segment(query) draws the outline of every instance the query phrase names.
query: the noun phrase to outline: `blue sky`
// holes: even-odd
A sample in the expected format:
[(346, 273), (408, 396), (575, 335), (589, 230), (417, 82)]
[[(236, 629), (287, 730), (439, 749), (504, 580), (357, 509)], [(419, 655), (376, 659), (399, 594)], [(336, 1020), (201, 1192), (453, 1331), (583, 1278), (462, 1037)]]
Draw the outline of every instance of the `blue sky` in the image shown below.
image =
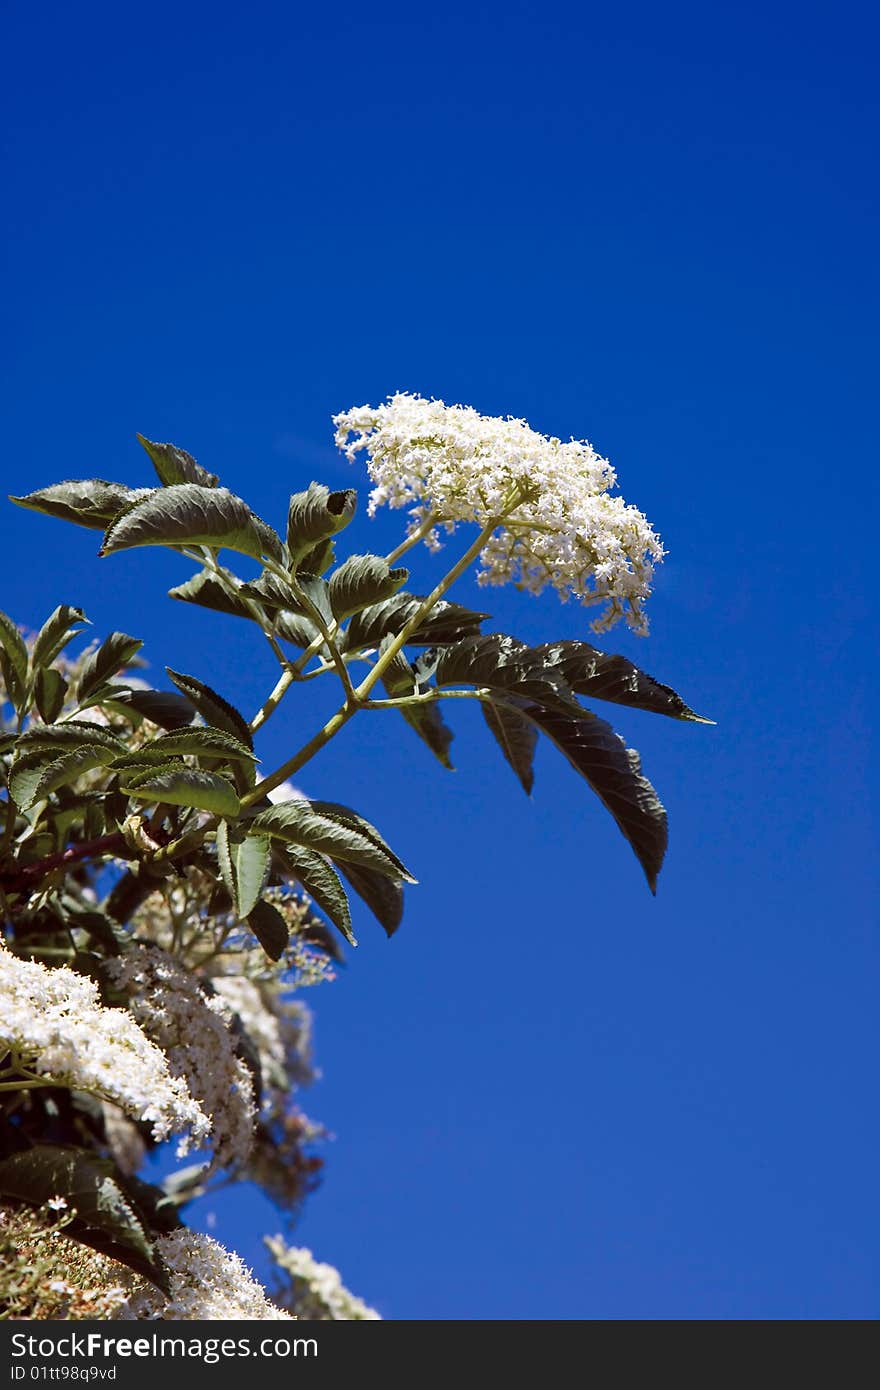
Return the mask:
[[(7, 14), (5, 366), (4, 491), (22, 492), (69, 475), (148, 480), (134, 431), (180, 443), (278, 525), (290, 493), (316, 478), (341, 486), (366, 480), (333, 452), (330, 414), (401, 388), (524, 418), (546, 433), (587, 438), (617, 466), (624, 495), (648, 513), (670, 551), (650, 605), (651, 637), (605, 637), (719, 723), (710, 729), (612, 710), (669, 808), (672, 843), (655, 901), (613, 823), (550, 745), (541, 750), (534, 800), (525, 799), (473, 710), (456, 711), (455, 774), (445, 773), (397, 721), (361, 716), (308, 770), (305, 789), (361, 808), (417, 872), (404, 927), (390, 944), (365, 916), (342, 980), (313, 996), (322, 1079), (307, 1106), (334, 1131), (325, 1180), (296, 1234), (389, 1318), (848, 1318), (876, 1316), (876, 972), (869, 696), (876, 664), (869, 635), (877, 301), (875, 16), (867, 5), (502, 5), (425, 7), (156, 4), (145, 11), (99, 3), (16, 8)], [(97, 562), (96, 536), (9, 508), (4, 521), (3, 609), (34, 625), (60, 600), (83, 605), (99, 633), (123, 626), (143, 637), (152, 662), (203, 675), (251, 711), (274, 680), (270, 657), (243, 626), (163, 599), (187, 571), (170, 556), (142, 551)], [(497, 589), (487, 596), (498, 627), (532, 641), (588, 635), (583, 611)], [(219, 1233), (263, 1269), (259, 1235), (278, 1222), (245, 1193), (215, 1204)], [(312, 685), (267, 730), (262, 757), (273, 767), (333, 705)], [(351, 533), (354, 549), (390, 547), (399, 518), (366, 521), (364, 505)], [(420, 585), (439, 572), (424, 555), (412, 567)], [(461, 601), (487, 598), (465, 583)]]

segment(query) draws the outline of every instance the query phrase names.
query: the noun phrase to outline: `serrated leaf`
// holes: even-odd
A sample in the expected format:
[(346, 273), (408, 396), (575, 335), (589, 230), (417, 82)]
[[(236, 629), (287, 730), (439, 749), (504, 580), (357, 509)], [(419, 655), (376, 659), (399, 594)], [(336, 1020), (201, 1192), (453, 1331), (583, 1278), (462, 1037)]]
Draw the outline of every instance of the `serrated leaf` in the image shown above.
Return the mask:
[(67, 692), (67, 682), (57, 669), (41, 666), (34, 678), (34, 699), (41, 718), (48, 724), (52, 724), (63, 708)]
[(285, 849), (284, 859), (288, 868), (319, 907), (330, 919), (352, 946), (357, 946), (357, 941), (352, 932), (350, 908), (345, 890), (337, 872), (324, 856), (304, 846), (297, 844), (288, 844)]
[(186, 695), (176, 692), (136, 689), (129, 689), (114, 698), (112, 705), (125, 715), (131, 711), (159, 727), (166, 729), (177, 729), (191, 725), (197, 711), (194, 705)]
[(48, 757), (44, 751), (30, 753), (16, 759), (9, 776), (9, 786), (13, 799), (23, 811), (39, 801), (43, 800), (58, 788), (73, 781), (85, 772), (107, 765), (112, 760), (113, 751), (105, 746), (88, 745), (70, 749), (53, 759)]
[(24, 715), (27, 705), (27, 686), (22, 682), (17, 673), (6, 649), (0, 644), (0, 696), (3, 690), (18, 712)]
[(287, 547), (291, 563), (296, 566), (308, 552), (320, 543), (335, 535), (348, 525), (354, 515), (357, 503), (357, 493), (352, 489), (331, 492), (325, 485), (312, 482), (307, 490), (293, 495), (290, 500), (287, 533)]
[(398, 928), (402, 920), (404, 903), (403, 888), (400, 882), (360, 866), (347, 863), (339, 865), (339, 870), (370, 909), (390, 938)]
[(225, 820), (217, 827), (216, 844), (221, 874), (232, 899), (234, 909), (239, 918), (247, 918), (260, 897), (265, 882), (271, 851), (270, 838), (257, 835), (245, 836), (239, 831), (233, 831)]
[(106, 727), (87, 720), (78, 719), (45, 726), (33, 724), (19, 736), (19, 747), (22, 752), (30, 753), (38, 749), (50, 750), (53, 756), (58, 756), (63, 749), (89, 745), (102, 745), (110, 749), (113, 756), (122, 756), (126, 751), (126, 745)]
[(64, 1196), (78, 1219), (64, 1232), (85, 1244), (122, 1262), (167, 1293), (168, 1285), (166, 1273), (147, 1234), (142, 1218), (111, 1162), (87, 1151), (56, 1145), (40, 1144), (0, 1160), (0, 1194), (42, 1208), (53, 1197)]
[(508, 706), (487, 702), (480, 702), (486, 722), (496, 739), (507, 761), (518, 778), (527, 795), (531, 794), (534, 782), (533, 760), (538, 737), (536, 728), (516, 710)]
[(547, 665), (542, 657), (516, 639), (504, 634), (492, 634), (467, 638), (443, 651), (436, 669), (436, 682), (439, 687), (468, 684), (532, 701), (564, 713), (579, 714), (581, 708), (560, 671), (555, 667)]
[[(186, 582), (169, 590), (169, 597), (219, 612), (248, 619), (253, 616), (248, 607), (230, 592), (210, 570), (201, 570)], [(225, 571), (233, 579), (231, 572)]]
[(346, 805), (324, 800), (315, 800), (308, 803), (315, 813), (349, 827), (368, 839), (396, 868), (398, 877), (413, 884), (417, 882), (403, 863), (393, 851), (376, 828), (365, 818)]
[(289, 928), (278, 908), (261, 898), (247, 915), (248, 925), (270, 959), (277, 962), (283, 954), (289, 939)]
[(228, 548), (259, 559), (263, 554), (281, 554), (281, 540), (258, 520), (242, 500), (224, 488), (209, 488), (185, 482), (156, 490), (124, 512), (106, 531), (100, 555), (106, 556), (126, 549), (154, 545), (206, 545), (217, 549)]
[(652, 892), (656, 892), (656, 883), (666, 850), (668, 837), (666, 813), (654, 788), (641, 772), (640, 758), (606, 722), (585, 711), (579, 718), (572, 718), (533, 704), (525, 704), (519, 711), (553, 742), (592, 788), (612, 815), (642, 866)]
[(28, 650), (23, 638), (17, 626), (7, 614), (0, 609), (0, 644), (7, 654), (10, 665), (22, 688), (26, 684), (28, 673)]
[(252, 749), (253, 745), (252, 735), (246, 720), (231, 704), (210, 687), (194, 677), (183, 674), (166, 667), (166, 671), (173, 682), (205, 719), (210, 726), (222, 729), (236, 737), (247, 747)]
[(258, 813), (250, 823), (252, 830), (282, 840), (289, 845), (301, 845), (336, 859), (360, 863), (392, 877), (411, 877), (374, 831), (375, 839), (365, 833), (348, 818), (321, 814), (303, 799), (279, 804)]
[(585, 642), (570, 640), (546, 644), (533, 649), (549, 665), (557, 667), (573, 690), (579, 694), (665, 715), (683, 721), (711, 724), (715, 722), (697, 715), (672, 688), (654, 679), (623, 656), (605, 653)]
[(285, 610), (281, 610), (274, 615), (273, 622), (273, 630), (276, 636), (303, 649), (308, 648), (319, 635), (319, 630), (309, 617), (305, 615)]
[(239, 798), (231, 782), (219, 774), (187, 768), (159, 774), (152, 770), (127, 779), (127, 784), (120, 788), (122, 792), (137, 800), (178, 805), (207, 811), (220, 816), (236, 818), (240, 812)]
[(271, 612), (285, 609), (295, 612), (302, 612), (298, 596), (291, 581), (283, 578), (269, 570), (264, 570), (258, 578), (242, 585), (242, 594), (259, 603), (264, 610)]
[(138, 433), (136, 437), (148, 455), (163, 486), (185, 483), (191, 483), (210, 488), (215, 488), (219, 481), (218, 476), (202, 468), (188, 452), (170, 443), (158, 443), (150, 440)]
[(76, 696), (81, 706), (86, 705), (89, 700), (99, 697), (112, 677), (129, 664), (131, 660), (143, 645), (142, 641), (121, 632), (113, 632), (102, 643), (98, 649), (87, 656), (81, 665), (77, 681)]
[(130, 489), (120, 484), (98, 479), (65, 481), (23, 496), (11, 496), (10, 500), (21, 507), (32, 510), (88, 528), (103, 531), (126, 508), (147, 497), (154, 489)]
[(302, 572), (297, 577), (295, 584), (295, 591), (299, 600), (299, 608), (315, 621), (315, 611), (326, 628), (331, 628), (334, 622), (334, 616), (330, 602), (329, 587), (326, 581), (318, 576)]
[(167, 732), (142, 747), (141, 751), (148, 749), (160, 754), (175, 754), (213, 757), (250, 763), (258, 761), (252, 749), (235, 736), (223, 729), (208, 727), (196, 727)]
[[(402, 706), (399, 712), (444, 767), (449, 770), (454, 769), (448, 751), (454, 735), (442, 716), (437, 703), (427, 703), (423, 705)], [(382, 681), (388, 694), (393, 698), (417, 693), (417, 676), (402, 650), (397, 653), (391, 665), (386, 669)]]
[[(378, 604), (370, 605), (352, 618), (342, 640), (346, 651), (379, 646), (384, 637), (398, 635), (418, 610), (423, 601), (420, 596), (404, 593), (398, 593)], [(419, 646), (446, 645), (479, 633), (480, 625), (489, 616), (450, 602), (440, 601), (431, 610), (408, 640), (408, 645)]]
[(329, 597), (334, 616), (340, 621), (369, 606), (386, 600), (398, 591), (409, 578), (409, 571), (404, 568), (390, 568), (386, 560), (377, 555), (351, 555), (331, 576), (329, 582)]
[(43, 625), (35, 640), (31, 655), (31, 670), (35, 672), (44, 667), (48, 667), (61, 651), (78, 633), (82, 624), (89, 624), (82, 609), (66, 605), (59, 605)]
[(299, 566), (304, 572), (320, 576), (334, 564), (336, 556), (335, 546), (331, 538), (320, 542), (310, 550), (303, 554), (299, 562)]

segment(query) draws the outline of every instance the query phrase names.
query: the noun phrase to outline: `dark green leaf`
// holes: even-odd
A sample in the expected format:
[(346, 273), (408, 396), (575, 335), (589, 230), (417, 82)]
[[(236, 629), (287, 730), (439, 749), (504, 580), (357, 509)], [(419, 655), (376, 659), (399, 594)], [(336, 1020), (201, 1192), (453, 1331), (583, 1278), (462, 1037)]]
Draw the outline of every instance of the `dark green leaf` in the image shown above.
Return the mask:
[(166, 666), (168, 674), (174, 683), (202, 715), (210, 726), (220, 728), (230, 733), (248, 747), (253, 748), (252, 735), (246, 720), (229, 702), (197, 678), (176, 672)]
[(222, 876), (231, 896), (235, 912), (241, 918), (247, 918), (257, 902), (264, 886), (270, 858), (270, 841), (268, 837), (254, 835), (243, 837), (241, 833), (232, 830), (225, 820), (218, 826), (216, 839), (218, 858)]
[(394, 880), (358, 865), (347, 863), (339, 865), (340, 871), (371, 910), (389, 937), (394, 934), (402, 921), (404, 900), (402, 884), (398, 880)]
[(307, 803), (315, 813), (350, 828), (370, 841), (397, 869), (397, 877), (415, 884), (417, 881), (402, 862), (391, 849), (374, 825), (349, 807), (339, 803), (321, 800), (317, 800)]
[(251, 748), (247, 746), (238, 738), (223, 729), (207, 727), (196, 727), (168, 732), (142, 747), (141, 751), (148, 749), (157, 753), (205, 756), (252, 763), (257, 760)]
[(36, 671), (43, 667), (48, 667), (60, 652), (78, 633), (80, 626), (89, 622), (81, 609), (67, 605), (59, 605), (43, 625), (35, 640), (31, 656), (31, 670)]
[(444, 650), (437, 665), (436, 680), (438, 686), (469, 684), (536, 702), (564, 713), (580, 714), (581, 708), (559, 670), (546, 664), (544, 659), (518, 640), (502, 633), (468, 638)]
[(62, 482), (21, 497), (11, 495), (10, 500), (20, 506), (92, 529), (103, 531), (124, 509), (147, 497), (153, 489), (130, 489), (122, 485), (98, 479)]
[(519, 711), (552, 740), (572, 765), (586, 780), (612, 815), (642, 866), (652, 892), (656, 891), (656, 883), (666, 850), (668, 837), (666, 813), (651, 783), (642, 775), (640, 758), (606, 722), (584, 711), (579, 718), (572, 718), (533, 704), (526, 704)]
[(546, 644), (533, 649), (547, 664), (558, 668), (569, 685), (578, 694), (662, 714), (679, 720), (709, 724), (715, 722), (698, 716), (672, 688), (655, 680), (623, 656), (604, 653), (587, 643), (573, 640)]
[(329, 582), (330, 598), (333, 614), (340, 621), (369, 606), (387, 600), (400, 589), (409, 577), (409, 571), (404, 568), (391, 569), (384, 558), (369, 554), (351, 556), (332, 574)]
[(299, 562), (299, 567), (304, 572), (316, 575), (323, 575), (335, 562), (336, 553), (335, 546), (332, 540), (328, 539), (320, 542), (310, 550), (303, 554)]
[(289, 939), (289, 926), (276, 906), (261, 898), (247, 915), (248, 925), (270, 959), (277, 961), (283, 954)]
[(323, 485), (312, 482), (307, 490), (291, 496), (288, 516), (287, 545), (291, 562), (295, 567), (303, 557), (317, 545), (341, 531), (352, 520), (357, 504), (357, 494), (353, 489), (331, 492)]
[[(367, 647), (378, 647), (385, 636), (397, 636), (418, 610), (423, 600), (420, 596), (398, 593), (383, 602), (369, 606), (352, 618), (344, 636), (344, 650), (357, 650)], [(445, 601), (439, 601), (407, 641), (410, 646), (446, 645), (479, 633), (480, 625), (488, 616)]]
[(534, 782), (533, 761), (538, 736), (536, 728), (516, 710), (506, 705), (483, 702), (481, 706), (486, 722), (494, 735), (506, 759), (518, 778), (527, 795), (531, 794)]
[(273, 621), (273, 630), (278, 637), (303, 649), (308, 648), (319, 635), (319, 630), (308, 616), (284, 610), (275, 613)]
[(352, 946), (356, 946), (357, 942), (352, 932), (350, 910), (346, 893), (341, 881), (333, 866), (320, 854), (299, 844), (288, 844), (285, 849), (284, 857), (287, 867), (319, 907), (330, 919)]
[(27, 710), (27, 685), (22, 682), (17, 673), (6, 649), (0, 644), (0, 705), (3, 701), (1, 692), (4, 690), (18, 712), (22, 714)]
[(122, 668), (126, 667), (143, 645), (141, 641), (121, 632), (114, 632), (107, 637), (98, 649), (86, 657), (79, 671), (76, 693), (79, 704), (83, 706), (103, 691), (112, 677), (116, 676)]
[(63, 708), (67, 692), (67, 682), (58, 670), (53, 668), (41, 667), (36, 673), (34, 680), (34, 699), (41, 718), (48, 724), (53, 723)]
[[(169, 590), (169, 596), (174, 599), (194, 604), (211, 610), (249, 619), (253, 616), (248, 607), (230, 592), (210, 570), (201, 570), (188, 581)], [(225, 571), (233, 582), (235, 578), (229, 571)]]
[(301, 845), (336, 859), (363, 864), (391, 877), (411, 877), (374, 831), (375, 838), (363, 832), (351, 819), (322, 814), (305, 800), (295, 800), (276, 805), (259, 813), (250, 823), (253, 831), (283, 840), (289, 845)]
[(297, 577), (295, 584), (295, 591), (299, 600), (299, 608), (314, 621), (317, 621), (316, 614), (327, 628), (331, 627), (335, 620), (330, 601), (329, 587), (326, 581), (319, 577), (302, 572)]
[(43, 800), (59, 787), (72, 782), (83, 773), (108, 764), (114, 756), (113, 751), (105, 746), (88, 745), (70, 749), (53, 759), (44, 751), (36, 751), (17, 758), (10, 772), (9, 783), (11, 794), (19, 807), (25, 810), (38, 801)]
[(17, 626), (5, 612), (0, 611), (0, 645), (8, 655), (9, 662), (21, 687), (26, 685), (28, 673), (28, 649)]
[[(444, 720), (437, 703), (427, 703), (423, 705), (403, 706), (399, 712), (446, 769), (453, 770), (453, 765), (449, 756), (449, 748), (453, 738), (453, 733)], [(394, 698), (417, 693), (416, 673), (402, 650), (397, 654), (383, 676), (383, 683), (389, 695)]]
[(260, 604), (263, 609), (269, 613), (283, 609), (301, 613), (300, 600), (290, 580), (284, 579), (269, 570), (265, 570), (256, 580), (246, 583), (242, 587), (242, 594)]
[(113, 705), (124, 713), (131, 711), (159, 727), (166, 729), (182, 728), (191, 724), (196, 714), (196, 707), (186, 695), (174, 692), (137, 689), (130, 689), (114, 698)]
[(122, 756), (126, 751), (126, 745), (106, 727), (89, 721), (76, 719), (49, 726), (33, 725), (18, 737), (19, 747), (22, 753), (30, 753), (39, 749), (49, 750), (53, 757), (58, 756), (63, 750), (88, 745), (103, 745), (111, 750), (111, 756)]
[(142, 1219), (111, 1162), (85, 1150), (46, 1144), (40, 1144), (0, 1160), (0, 1194), (42, 1208), (52, 1197), (63, 1196), (75, 1211), (78, 1220), (66, 1231), (85, 1244), (122, 1262), (167, 1293), (168, 1285), (165, 1271), (146, 1232)]
[(229, 548), (256, 558), (281, 550), (281, 541), (276, 537), (272, 540), (263, 524), (257, 525), (258, 520), (242, 500), (223, 488), (209, 488), (187, 483), (156, 490), (122, 514), (107, 530), (100, 554), (106, 556), (128, 548), (156, 545), (205, 545), (215, 548)]
[(178, 805), (204, 810), (217, 815), (236, 818), (240, 811), (239, 798), (232, 784), (219, 774), (186, 768), (166, 773), (158, 773), (152, 770), (131, 776), (121, 790), (128, 795), (142, 801)]
[(188, 452), (168, 443), (159, 443), (148, 440), (142, 434), (137, 434), (138, 440), (150, 458), (157, 475), (164, 486), (186, 483), (191, 483), (210, 488), (215, 488), (219, 480), (217, 476), (202, 468)]

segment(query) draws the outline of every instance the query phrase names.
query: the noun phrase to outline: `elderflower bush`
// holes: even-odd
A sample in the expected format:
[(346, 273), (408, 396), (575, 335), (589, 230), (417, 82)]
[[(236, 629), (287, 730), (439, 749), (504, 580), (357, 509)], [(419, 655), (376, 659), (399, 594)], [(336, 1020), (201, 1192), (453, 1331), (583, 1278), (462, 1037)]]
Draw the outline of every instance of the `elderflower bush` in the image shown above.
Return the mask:
[[(490, 735), (526, 793), (532, 791), (535, 746), (544, 735), (611, 814), (654, 890), (667, 845), (666, 813), (637, 756), (585, 700), (632, 706), (687, 722), (705, 722), (673, 691), (624, 658), (577, 639), (529, 646), (447, 595), (473, 565), (484, 585), (510, 582), (536, 596), (547, 589), (596, 609), (593, 628), (604, 632), (620, 619), (644, 635), (652, 569), (663, 549), (646, 517), (616, 494), (614, 470), (588, 443), (544, 437), (520, 420), (483, 417), (471, 408), (400, 394), (335, 416), (336, 440), (352, 463), (365, 456), (373, 487), (368, 507), (408, 508), (409, 526), (390, 554), (336, 554), (357, 507), (357, 492), (311, 482), (291, 497), (284, 532), (277, 532), (183, 449), (139, 437), (157, 478), (153, 486), (88, 479), (55, 483), (14, 501), (26, 509), (104, 533), (99, 554), (110, 558), (135, 547), (166, 546), (195, 570), (171, 591), (172, 599), (247, 622), (277, 661), (277, 678), (254, 713), (243, 712), (199, 675), (168, 670), (170, 689), (146, 682), (138, 639), (122, 631), (81, 646), (88, 622), (82, 610), (62, 603), (33, 634), (0, 611), (0, 907), (0, 1221), (49, 1251), (41, 1233), (62, 1219), (65, 1245), (88, 1252), (78, 1261), (65, 1258), (41, 1300), (0, 1241), (0, 1303), (42, 1316), (87, 1316), (89, 1307), (123, 1318), (286, 1318), (233, 1252), (185, 1228), (189, 1202), (237, 1179), (256, 1182), (290, 1219), (317, 1180), (322, 1129), (299, 1109), (299, 1090), (312, 1079), (311, 1016), (301, 994), (328, 980), (360, 921), (371, 915), (390, 937), (400, 928), (410, 870), (373, 822), (381, 807), (354, 808), (297, 791), (298, 775), (349, 722), (389, 717), (445, 769), (451, 767), (453, 701), (477, 700)], [(354, 1320), (379, 1316), (346, 1290), (337, 1271), (277, 1236), (269, 1245), (289, 1282), (281, 1300), (294, 1316)], [(258, 736), (295, 687), (314, 678), (339, 685), (339, 708), (275, 767), (258, 771)], [(139, 1176), (146, 1155), (173, 1134), (198, 1157), (156, 1186)], [(424, 540), (437, 568), (428, 594), (413, 592), (402, 559)], [(246, 581), (235, 569), (236, 554), (258, 562), (258, 575)], [(319, 786), (320, 761), (307, 780)]]

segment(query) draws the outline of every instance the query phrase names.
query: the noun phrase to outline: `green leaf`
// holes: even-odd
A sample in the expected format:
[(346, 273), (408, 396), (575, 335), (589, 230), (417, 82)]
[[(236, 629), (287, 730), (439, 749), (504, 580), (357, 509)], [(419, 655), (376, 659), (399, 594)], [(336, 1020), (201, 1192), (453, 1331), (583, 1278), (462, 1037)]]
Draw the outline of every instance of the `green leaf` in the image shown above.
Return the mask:
[(287, 546), (291, 563), (295, 566), (317, 545), (338, 533), (352, 520), (357, 504), (357, 493), (351, 489), (331, 492), (323, 485), (312, 482), (307, 490), (293, 495), (290, 499), (287, 534)]
[(496, 739), (506, 759), (521, 783), (527, 795), (531, 794), (534, 782), (533, 760), (538, 737), (536, 728), (515, 709), (501, 703), (481, 702), (481, 706), (486, 722)]
[(339, 803), (321, 800), (308, 802), (314, 812), (350, 828), (370, 841), (395, 867), (397, 871), (395, 876), (414, 884), (418, 883), (403, 863), (391, 849), (374, 825), (349, 807)]
[[(437, 704), (428, 703), (424, 705), (403, 706), (399, 711), (403, 718), (418, 735), (445, 768), (452, 770), (453, 765), (449, 756), (449, 748), (454, 736), (444, 719)], [(392, 698), (418, 693), (416, 673), (402, 650), (395, 657), (382, 678), (385, 689)]]
[(273, 631), (278, 637), (303, 649), (307, 648), (319, 635), (319, 630), (308, 616), (284, 610), (280, 610), (273, 618)]
[(41, 718), (48, 724), (52, 724), (63, 708), (68, 688), (66, 681), (59, 671), (53, 668), (43, 667), (38, 669), (34, 678), (34, 699)]
[(393, 935), (402, 921), (404, 901), (402, 883), (362, 866), (346, 863), (339, 866), (342, 874), (370, 909), (389, 937)]
[(248, 748), (253, 748), (253, 739), (247, 722), (239, 712), (220, 695), (195, 677), (176, 672), (170, 668), (166, 667), (169, 676), (175, 684), (202, 715), (210, 726), (222, 729), (236, 737)]
[(352, 946), (357, 946), (357, 941), (352, 932), (350, 908), (345, 890), (339, 877), (332, 865), (320, 853), (299, 844), (290, 844), (285, 848), (284, 859), (287, 867), (319, 907), (330, 919)]
[(283, 954), (289, 939), (289, 928), (278, 908), (261, 898), (247, 915), (248, 925), (270, 959), (277, 962)]
[(64, 750), (88, 745), (104, 745), (111, 751), (111, 756), (122, 756), (126, 751), (126, 745), (106, 727), (89, 721), (78, 719), (46, 726), (33, 725), (18, 737), (19, 749), (25, 754), (40, 749), (49, 750), (54, 758)]
[(310, 550), (303, 554), (299, 562), (299, 567), (304, 572), (320, 576), (334, 564), (336, 555), (335, 546), (332, 540), (328, 539), (320, 542)]
[(141, 748), (140, 752), (149, 749), (158, 753), (203, 756), (252, 763), (257, 761), (252, 749), (235, 736), (222, 729), (209, 727), (197, 727), (167, 732)]
[(652, 892), (656, 892), (656, 884), (667, 846), (668, 836), (666, 813), (653, 786), (641, 773), (640, 758), (606, 722), (585, 711), (577, 718), (572, 718), (533, 704), (525, 704), (519, 711), (553, 742), (596, 793), (613, 817), (641, 864)]
[(189, 453), (170, 443), (156, 443), (137, 433), (138, 440), (150, 458), (160, 482), (165, 486), (186, 483), (191, 483), (210, 488), (215, 488), (219, 480), (217, 476), (201, 467)]
[(105, 746), (88, 745), (69, 749), (53, 759), (43, 751), (31, 753), (17, 758), (10, 772), (9, 783), (12, 796), (21, 809), (25, 810), (35, 803), (44, 799), (59, 787), (74, 781), (83, 773), (108, 764), (114, 756), (113, 751)]
[(223, 879), (230, 894), (236, 914), (241, 918), (247, 918), (260, 897), (266, 878), (270, 858), (271, 846), (269, 838), (257, 835), (245, 836), (232, 830), (226, 821), (221, 821), (216, 836), (218, 859)]
[[(357, 650), (367, 647), (378, 647), (385, 637), (398, 635), (418, 610), (423, 601), (422, 597), (405, 593), (398, 593), (389, 599), (366, 608), (351, 619), (344, 638), (344, 651)], [(447, 645), (479, 633), (480, 625), (489, 616), (449, 602), (439, 601), (407, 641), (409, 645), (418, 646)]]
[(697, 715), (673, 689), (643, 672), (629, 660), (619, 655), (607, 654), (584, 642), (570, 640), (546, 644), (533, 649), (547, 664), (558, 668), (569, 685), (578, 694), (665, 715), (683, 721), (711, 724), (715, 722)]
[(32, 510), (88, 528), (103, 531), (125, 509), (150, 495), (152, 489), (130, 489), (120, 484), (97, 479), (62, 482), (21, 497), (11, 495), (10, 500), (21, 507)]
[[(244, 603), (230, 593), (214, 574), (208, 570), (201, 570), (186, 582), (169, 590), (169, 596), (173, 599), (197, 605), (211, 610), (252, 620), (253, 615)], [(229, 570), (224, 570), (232, 582), (236, 579)]]
[(176, 692), (136, 689), (129, 689), (114, 697), (111, 706), (131, 718), (130, 712), (162, 728), (173, 729), (185, 727), (191, 724), (196, 714), (196, 708), (187, 696)]
[(291, 581), (283, 578), (268, 570), (264, 570), (256, 580), (243, 584), (242, 594), (259, 603), (263, 609), (269, 613), (283, 609), (295, 612), (302, 612), (300, 601)]
[(148, 802), (164, 803), (200, 809), (222, 816), (236, 818), (240, 812), (239, 798), (231, 782), (219, 774), (187, 768), (183, 768), (167, 773), (158, 773), (152, 770), (130, 777), (120, 789), (132, 798)]
[(0, 1160), (0, 1194), (42, 1208), (52, 1197), (63, 1196), (78, 1217), (64, 1232), (90, 1247), (123, 1263), (167, 1293), (168, 1287), (166, 1272), (149, 1238), (142, 1218), (112, 1163), (88, 1151), (59, 1145), (40, 1144)]
[(329, 582), (330, 600), (334, 616), (340, 621), (369, 606), (387, 600), (400, 589), (409, 577), (409, 571), (404, 568), (391, 569), (385, 559), (374, 555), (352, 555), (332, 574)]
[(0, 609), (0, 646), (6, 651), (11, 668), (22, 688), (26, 685), (28, 673), (28, 649), (17, 626), (7, 614)]
[(4, 647), (0, 644), (0, 704), (3, 704), (3, 690), (18, 712), (23, 715), (27, 707), (27, 687), (22, 683), (15, 670), (8, 653)]
[(86, 705), (90, 698), (97, 696), (107, 685), (108, 681), (126, 667), (143, 645), (142, 641), (121, 632), (113, 632), (104, 641), (97, 650), (89, 654), (81, 665), (77, 683), (76, 696), (81, 706)]
[(258, 559), (264, 554), (281, 555), (281, 542), (250, 510), (242, 500), (224, 488), (210, 488), (184, 483), (156, 490), (126, 511), (108, 528), (99, 555), (105, 556), (130, 548), (155, 545), (181, 546), (188, 545), (205, 545), (215, 548), (230, 548)]
[(298, 607), (308, 616), (314, 619), (314, 609), (328, 629), (333, 625), (334, 617), (330, 601), (329, 587), (326, 581), (320, 577), (303, 572), (297, 576), (296, 587), (300, 600)]
[(43, 625), (35, 640), (31, 656), (31, 670), (36, 671), (49, 666), (63, 648), (79, 633), (80, 625), (85, 624), (89, 621), (81, 609), (67, 605), (59, 605)]
[(546, 664), (544, 658), (516, 639), (501, 633), (467, 638), (442, 652), (436, 670), (436, 682), (439, 687), (469, 684), (532, 701), (564, 713), (581, 714), (581, 708), (559, 670)]
[(296, 800), (275, 805), (257, 814), (251, 822), (252, 830), (284, 841), (289, 845), (300, 845), (327, 855), (331, 858), (359, 863), (385, 873), (390, 877), (411, 877), (374, 831), (374, 837), (365, 833), (348, 818), (326, 815), (304, 800)]

